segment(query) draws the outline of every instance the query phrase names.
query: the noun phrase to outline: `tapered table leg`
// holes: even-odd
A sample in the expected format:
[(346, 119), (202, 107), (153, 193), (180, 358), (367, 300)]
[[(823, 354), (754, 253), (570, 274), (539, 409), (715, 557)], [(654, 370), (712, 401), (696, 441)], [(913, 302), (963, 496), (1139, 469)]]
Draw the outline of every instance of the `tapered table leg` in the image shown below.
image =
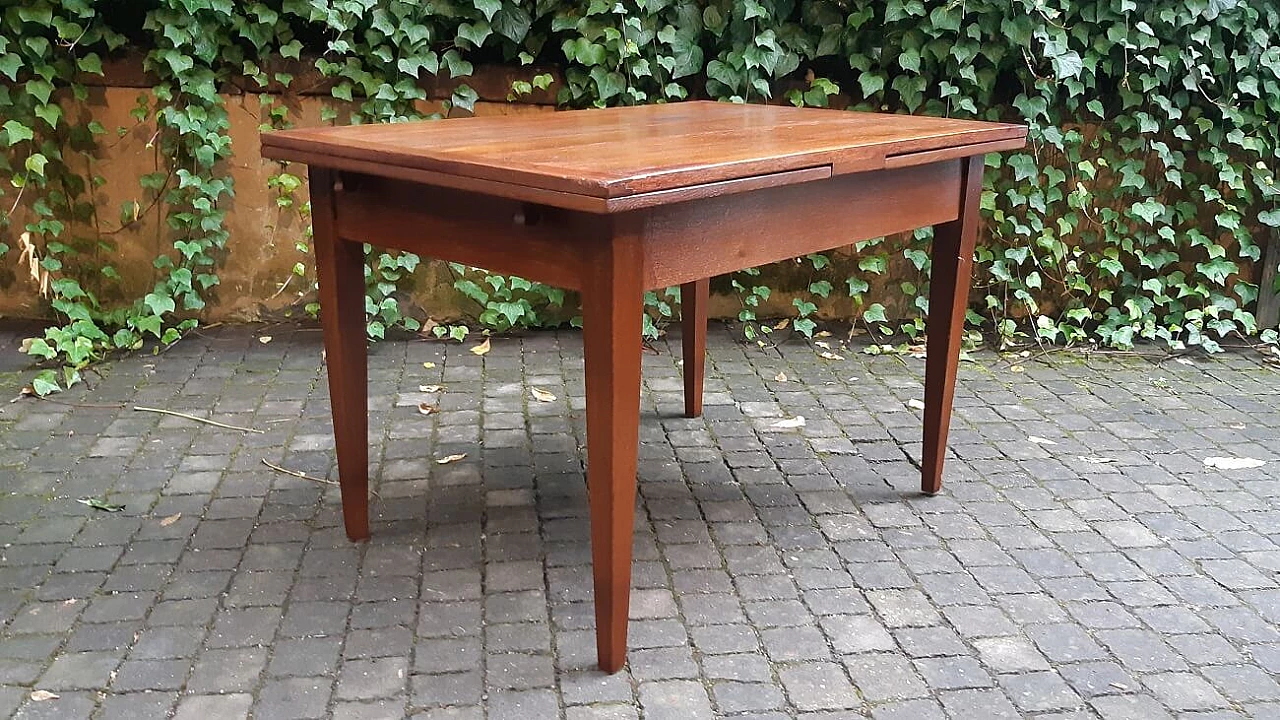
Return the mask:
[(681, 313), (685, 410), (686, 417), (693, 418), (702, 415), (705, 364), (709, 287), (709, 279), (702, 279), (681, 285)]
[(973, 256), (977, 237), (984, 156), (979, 155), (963, 160), (959, 217), (955, 220), (936, 227), (932, 255), (932, 270), (927, 327), (927, 347), (922, 465), (922, 491), (933, 495), (941, 490), (943, 468), (970, 283)]
[(614, 236), (612, 244), (602, 242), (582, 286), (588, 453), (588, 480), (598, 658), (601, 671), (615, 673), (625, 663), (635, 505), (641, 371), (643, 292), (642, 276), (643, 254), (635, 238)]
[(334, 220), (337, 174), (325, 169), (312, 167), (309, 172), (314, 245), (328, 379), (345, 530), (351, 541), (369, 538), (368, 501), (367, 363), (364, 308), (365, 284), (362, 244), (338, 238)]

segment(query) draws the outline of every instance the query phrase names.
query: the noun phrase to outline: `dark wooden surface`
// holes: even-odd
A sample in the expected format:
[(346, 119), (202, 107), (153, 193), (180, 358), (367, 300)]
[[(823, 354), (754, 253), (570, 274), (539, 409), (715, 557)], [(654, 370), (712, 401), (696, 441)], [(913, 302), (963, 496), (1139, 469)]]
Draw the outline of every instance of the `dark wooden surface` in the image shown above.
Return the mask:
[(682, 285), (686, 414), (695, 417), (702, 409), (708, 280), (711, 276), (927, 225), (936, 225), (928, 337), (922, 491), (939, 492), (973, 251), (977, 235), (983, 152), (1022, 146), (1025, 129), (1007, 125), (784, 108), (690, 103), (614, 110), (569, 112), (549, 117), (474, 119), (421, 124), (288, 132), (263, 136), (270, 156), (310, 163), (314, 236), (345, 526), (352, 540), (368, 538), (367, 415), (362, 242), (403, 249), (580, 290), (583, 304), (590, 519), (599, 664), (612, 673), (625, 663), (637, 466), (643, 294), (649, 288)]

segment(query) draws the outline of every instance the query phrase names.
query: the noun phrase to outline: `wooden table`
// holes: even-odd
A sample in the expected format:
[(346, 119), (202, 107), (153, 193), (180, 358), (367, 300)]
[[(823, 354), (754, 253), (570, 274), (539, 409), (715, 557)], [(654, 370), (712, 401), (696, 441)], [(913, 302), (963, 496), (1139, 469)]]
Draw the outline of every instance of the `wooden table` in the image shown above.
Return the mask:
[(295, 130), (262, 135), (263, 156), (308, 164), (315, 250), (345, 527), (352, 541), (368, 538), (367, 371), (362, 243), (401, 249), (581, 291), (587, 404), (588, 480), (599, 665), (604, 672), (616, 672), (625, 662), (638, 445), (642, 306), (645, 290), (681, 285), (686, 414), (700, 415), (709, 277), (885, 235), (935, 225), (927, 348), (922, 490), (939, 492), (978, 217), (984, 153), (1021, 148), (1027, 131), (1021, 126), (945, 119), (705, 102), (428, 122)]

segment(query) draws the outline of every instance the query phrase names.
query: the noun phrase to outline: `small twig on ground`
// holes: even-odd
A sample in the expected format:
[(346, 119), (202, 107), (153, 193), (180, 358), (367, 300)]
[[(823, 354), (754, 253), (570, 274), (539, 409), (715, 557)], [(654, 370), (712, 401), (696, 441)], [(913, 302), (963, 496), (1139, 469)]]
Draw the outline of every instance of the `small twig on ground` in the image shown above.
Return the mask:
[(277, 472), (318, 483), (337, 486), (339, 483), (335, 481), (323, 478), (318, 478), (299, 471), (293, 470), (276, 465), (262, 457), (261, 462), (268, 467)]
[(132, 408), (136, 411), (150, 412), (178, 417), (226, 429), (255, 433), (264, 435), (264, 431), (258, 429), (227, 424), (212, 420), (184, 413), (169, 410), (139, 406)]
[[(268, 467), (277, 472), (302, 479), (326, 485), (340, 486), (339, 482), (327, 479), (314, 477), (300, 471), (293, 470), (274, 464), (262, 457), (261, 462)], [(369, 495), (381, 501), (381, 497), (376, 490), (370, 488)]]

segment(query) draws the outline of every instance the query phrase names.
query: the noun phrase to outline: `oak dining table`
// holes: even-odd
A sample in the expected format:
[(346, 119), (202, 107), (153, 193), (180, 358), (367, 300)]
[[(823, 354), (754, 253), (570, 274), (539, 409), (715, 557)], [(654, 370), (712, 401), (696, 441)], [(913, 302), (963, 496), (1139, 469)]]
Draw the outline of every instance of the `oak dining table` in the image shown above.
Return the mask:
[(932, 225), (921, 488), (928, 495), (939, 492), (979, 217), (985, 154), (1024, 147), (1027, 128), (1014, 124), (805, 108), (693, 101), (645, 106), (279, 131), (261, 135), (263, 156), (308, 165), (315, 256), (344, 524), (351, 541), (368, 538), (368, 406), (363, 243), (466, 264), (580, 291), (583, 323), (588, 491), (598, 662), (603, 672), (617, 672), (625, 663), (636, 492), (644, 293), (680, 285), (686, 415), (701, 414), (709, 279), (714, 276)]

